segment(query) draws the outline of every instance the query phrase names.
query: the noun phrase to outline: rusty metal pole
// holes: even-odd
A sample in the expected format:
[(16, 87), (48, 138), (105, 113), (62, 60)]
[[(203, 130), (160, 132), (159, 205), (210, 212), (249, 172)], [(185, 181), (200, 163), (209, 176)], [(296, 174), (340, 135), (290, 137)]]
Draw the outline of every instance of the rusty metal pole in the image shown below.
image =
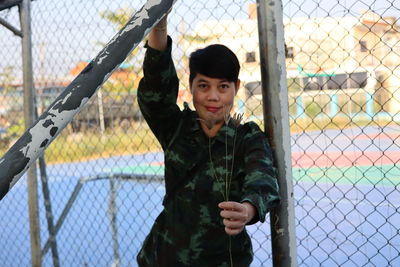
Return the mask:
[[(20, 19), (22, 35), (23, 86), (24, 90), (24, 112), (25, 128), (28, 129), (33, 124), (36, 119), (35, 104), (35, 94), (33, 81), (32, 60), (31, 22), (30, 11), (31, 0), (24, 0), (19, 4)], [(28, 180), (28, 198), (29, 220), (30, 229), (31, 251), (31, 261), (33, 267), (41, 267), (40, 228), (39, 213), (37, 172), (36, 164), (32, 164), (27, 172)]]
[(281, 203), (279, 207), (272, 210), (270, 215), (271, 227), (273, 262), (273, 266), (297, 266), (296, 243), (294, 207), (292, 172), (289, 118), (288, 111), (288, 96), (286, 75), (283, 18), (282, 4), (281, 0), (257, 0), (257, 11), (259, 35), (260, 59), (262, 81), (263, 106), (264, 112), (265, 130), (270, 140), (278, 173), (278, 182), (280, 187)]

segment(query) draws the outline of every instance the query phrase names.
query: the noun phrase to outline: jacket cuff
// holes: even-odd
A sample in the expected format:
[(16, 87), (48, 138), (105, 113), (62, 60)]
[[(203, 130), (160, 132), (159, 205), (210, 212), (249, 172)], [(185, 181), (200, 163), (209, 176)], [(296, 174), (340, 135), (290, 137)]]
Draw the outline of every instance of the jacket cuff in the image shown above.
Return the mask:
[(279, 197), (268, 195), (251, 194), (245, 197), (241, 200), (241, 203), (246, 202), (248, 202), (252, 204), (255, 208), (257, 212), (251, 221), (246, 224), (250, 225), (258, 222), (259, 221), (263, 223), (265, 220), (266, 215), (269, 211), (270, 208), (273, 208), (279, 205), (280, 201)]

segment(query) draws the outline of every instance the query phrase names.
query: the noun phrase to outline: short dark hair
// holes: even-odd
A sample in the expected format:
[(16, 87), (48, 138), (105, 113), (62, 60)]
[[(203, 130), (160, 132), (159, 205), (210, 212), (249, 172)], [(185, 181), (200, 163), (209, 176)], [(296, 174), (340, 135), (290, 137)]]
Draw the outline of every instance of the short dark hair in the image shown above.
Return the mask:
[(240, 69), (240, 65), (237, 56), (229, 48), (224, 45), (218, 44), (213, 44), (201, 49), (199, 49), (191, 53), (189, 60), (189, 67), (190, 73), (189, 80), (191, 84), (198, 73), (209, 77), (214, 78), (226, 79), (231, 82), (237, 82)]

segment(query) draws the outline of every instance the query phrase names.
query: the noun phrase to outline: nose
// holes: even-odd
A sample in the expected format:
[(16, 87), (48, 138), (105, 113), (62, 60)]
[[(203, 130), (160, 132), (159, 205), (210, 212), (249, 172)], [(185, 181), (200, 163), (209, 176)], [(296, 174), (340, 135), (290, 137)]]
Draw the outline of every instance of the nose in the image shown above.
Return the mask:
[(209, 92), (207, 100), (210, 101), (219, 101), (219, 96), (218, 92), (216, 88), (211, 88), (209, 91)]

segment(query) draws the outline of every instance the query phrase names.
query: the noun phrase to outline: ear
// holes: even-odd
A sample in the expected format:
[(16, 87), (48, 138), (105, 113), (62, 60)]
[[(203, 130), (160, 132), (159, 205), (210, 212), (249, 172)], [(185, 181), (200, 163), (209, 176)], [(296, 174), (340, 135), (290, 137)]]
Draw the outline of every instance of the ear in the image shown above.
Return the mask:
[(240, 79), (238, 79), (235, 84), (235, 96), (236, 96), (238, 91), (240, 87), (240, 83), (241, 83)]

